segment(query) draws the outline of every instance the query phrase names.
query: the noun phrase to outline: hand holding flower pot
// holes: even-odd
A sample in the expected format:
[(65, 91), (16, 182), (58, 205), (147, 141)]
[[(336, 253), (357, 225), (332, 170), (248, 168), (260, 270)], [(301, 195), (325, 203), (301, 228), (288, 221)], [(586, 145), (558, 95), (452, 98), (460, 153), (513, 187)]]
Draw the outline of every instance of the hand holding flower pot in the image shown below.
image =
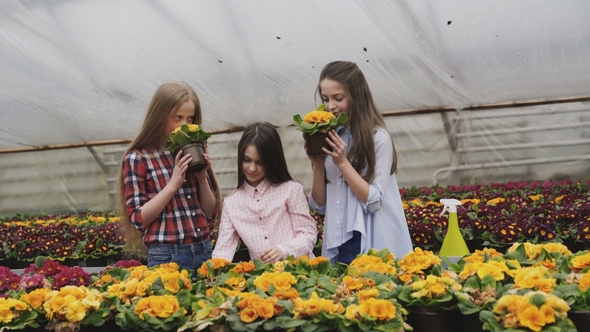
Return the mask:
[(312, 111), (305, 115), (303, 119), (297, 114), (293, 116), (294, 123), (299, 131), (304, 131), (307, 144), (307, 151), (309, 155), (324, 155), (323, 146), (330, 151), (332, 151), (332, 149), (326, 141), (328, 131), (348, 122), (348, 117), (346, 113), (341, 113), (337, 118), (330, 112), (325, 110), (325, 105), (321, 104), (315, 111)]
[(173, 151), (175, 155), (181, 150), (183, 151), (183, 155), (189, 154), (192, 156), (192, 160), (188, 168), (187, 172), (198, 172), (204, 169), (208, 165), (204, 159), (203, 154), (204, 153), (203, 146), (206, 143), (207, 139), (211, 137), (211, 133), (203, 131), (202, 126), (195, 124), (185, 124), (175, 129), (169, 136), (168, 140), (170, 144), (165, 150), (168, 151)]

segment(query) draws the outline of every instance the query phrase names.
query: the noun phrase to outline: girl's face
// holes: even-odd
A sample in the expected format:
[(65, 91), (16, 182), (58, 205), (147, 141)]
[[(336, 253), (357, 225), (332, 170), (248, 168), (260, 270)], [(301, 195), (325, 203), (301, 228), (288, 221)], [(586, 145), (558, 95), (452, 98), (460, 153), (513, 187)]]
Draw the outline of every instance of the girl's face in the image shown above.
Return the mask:
[(322, 100), (325, 105), (325, 109), (333, 113), (337, 118), (340, 113), (346, 113), (350, 119), (349, 108), (349, 100), (346, 93), (345, 87), (340, 83), (329, 79), (325, 79), (320, 82), (320, 87), (322, 94)]
[(260, 158), (257, 148), (252, 144), (245, 147), (243, 156), (242, 165), (242, 171), (248, 184), (255, 188), (265, 177), (264, 166)]
[(194, 119), (195, 105), (192, 100), (188, 100), (182, 104), (178, 108), (175, 113), (172, 113), (170, 117), (167, 121), (165, 128), (165, 135), (167, 136), (178, 127), (184, 124), (193, 124)]

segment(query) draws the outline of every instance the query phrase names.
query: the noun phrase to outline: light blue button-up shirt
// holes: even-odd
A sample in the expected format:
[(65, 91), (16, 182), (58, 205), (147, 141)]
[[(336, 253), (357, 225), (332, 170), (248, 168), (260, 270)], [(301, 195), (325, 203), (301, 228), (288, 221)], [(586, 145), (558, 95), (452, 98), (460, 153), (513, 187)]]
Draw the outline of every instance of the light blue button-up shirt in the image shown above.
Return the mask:
[[(311, 207), (321, 214), (325, 214), (325, 219), (322, 256), (331, 259), (333, 264), (338, 253), (338, 247), (353, 237), (353, 231), (361, 232), (361, 252), (367, 252), (371, 247), (378, 250), (388, 248), (398, 259), (413, 250), (395, 174), (389, 174), (394, 157), (391, 136), (385, 128), (375, 127), (374, 135), (376, 160), (375, 171), (375, 178), (369, 185), (369, 194), (366, 204), (361, 203), (344, 180), (343, 175), (333, 162), (332, 157), (328, 156), (325, 162), (326, 176), (328, 181), (326, 190), (327, 200), (324, 206), (317, 206), (310, 193), (309, 198)], [(347, 154), (352, 144), (352, 137), (349, 129), (342, 125), (335, 130), (347, 145)]]

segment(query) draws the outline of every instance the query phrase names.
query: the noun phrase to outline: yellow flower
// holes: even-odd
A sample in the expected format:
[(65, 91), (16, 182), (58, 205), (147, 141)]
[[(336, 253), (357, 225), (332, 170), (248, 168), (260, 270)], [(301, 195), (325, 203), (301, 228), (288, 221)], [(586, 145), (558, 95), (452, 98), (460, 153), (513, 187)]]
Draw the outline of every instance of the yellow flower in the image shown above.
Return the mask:
[(573, 271), (577, 273), (581, 271), (588, 266), (590, 266), (590, 252), (587, 253), (582, 255), (576, 256), (571, 259), (571, 266)]
[(590, 272), (587, 272), (583, 274), (579, 281), (579, 287), (582, 292), (586, 291), (586, 290), (590, 285)]
[(290, 289), (282, 291), (278, 291), (273, 294), (274, 297), (278, 299), (294, 299), (300, 296), (296, 289), (292, 288), (290, 288)]
[(226, 280), (225, 283), (233, 288), (241, 291), (245, 288), (246, 284), (246, 279), (242, 277), (231, 277)]
[(0, 298), (0, 321), (4, 323), (8, 324), (18, 317), (18, 314), (14, 311), (22, 311), (27, 310), (28, 306), (26, 302), (10, 298)]
[(518, 314), (519, 321), (521, 325), (529, 328), (534, 331), (540, 331), (546, 323), (546, 318), (544, 314), (535, 306), (529, 306), (523, 311)]
[(272, 273), (263, 273), (263, 274), (255, 278), (254, 282), (253, 282), (255, 286), (261, 289), (266, 292), (270, 286), (273, 282), (273, 279), (275, 275)]
[(197, 124), (188, 124), (189, 131), (191, 132), (195, 132), (199, 129), (199, 125)]
[(477, 262), (466, 263), (463, 268), (463, 270), (459, 273), (459, 277), (464, 280), (477, 273), (478, 269), (482, 267), (483, 266), (483, 262), (481, 262), (477, 261)]
[(345, 315), (346, 319), (351, 320), (351, 321), (355, 319), (357, 314), (359, 313), (359, 309), (357, 305), (353, 304), (351, 304), (346, 308), (346, 312)]
[(278, 261), (274, 264), (273, 269), (276, 272), (282, 272), (284, 269), (284, 262), (282, 261)]
[(362, 289), (363, 285), (363, 284), (362, 280), (355, 278), (353, 278), (349, 276), (345, 276), (342, 281), (346, 286), (348, 290), (352, 291)]
[(323, 123), (330, 122), (332, 118), (336, 117), (330, 112), (324, 111), (319, 111), (315, 110), (310, 112), (304, 116), (303, 121), (310, 124), (319, 123)]
[(296, 278), (291, 274), (289, 273), (278, 273), (275, 277), (273, 281), (273, 285), (277, 290), (282, 291), (290, 289), (292, 285), (296, 284), (297, 282)]
[(378, 320), (384, 321), (388, 321), (396, 317), (396, 309), (392, 302), (388, 300), (380, 299), (370, 298), (365, 301), (361, 302), (359, 306), (359, 313), (367, 315)]
[(543, 197), (543, 195), (541, 194), (537, 195), (533, 195), (528, 197), (533, 201), (536, 201)]
[(507, 200), (504, 198), (496, 198), (494, 199), (488, 200), (486, 204), (489, 205), (495, 205), (499, 203), (499, 202), (503, 202)]
[(170, 317), (173, 313), (180, 309), (180, 305), (178, 301), (175, 296), (169, 295), (165, 295), (159, 296), (155, 295), (144, 298), (141, 298), (137, 303), (133, 313), (137, 314), (140, 318), (140, 319), (145, 320), (144, 315), (147, 314), (155, 317), (164, 318)]
[(258, 318), (258, 314), (257, 313), (254, 309), (247, 307), (240, 311), (240, 318), (243, 322), (248, 323), (250, 323), (254, 321)]
[(43, 304), (45, 295), (52, 290), (45, 288), (40, 288), (34, 290), (29, 293), (25, 294), (23, 294), (20, 298), (21, 301), (24, 301), (29, 304), (32, 308), (37, 309), (39, 309)]
[(550, 253), (555, 252), (561, 253), (563, 255), (570, 255), (573, 253), (568, 249), (569, 248), (561, 243), (554, 242), (549, 243), (541, 244), (542, 248), (543, 248)]
[(412, 274), (424, 274), (424, 271), (434, 265), (440, 265), (442, 261), (441, 261), (440, 257), (436, 256), (433, 252), (416, 247), (413, 252), (406, 254), (402, 259), (397, 262), (399, 266), (404, 272)]
[(177, 270), (176, 272), (164, 274), (160, 276), (163, 285), (166, 290), (174, 294), (178, 293), (180, 290), (180, 285), (179, 281), (180, 277), (180, 275)]
[(73, 301), (66, 306), (66, 310), (65, 314), (68, 321), (71, 322), (78, 322), (83, 320), (87, 312), (87, 309), (76, 300), (77, 301)]
[(376, 288), (372, 288), (368, 290), (362, 290), (357, 293), (357, 296), (360, 301), (365, 300), (369, 298), (373, 298), (379, 296), (379, 292)]
[(233, 269), (235, 272), (240, 273), (245, 273), (250, 272), (254, 270), (255, 266), (252, 261), (247, 261), (249, 262), (242, 262), (237, 264)]
[(478, 275), (480, 279), (487, 275), (491, 275), (496, 281), (503, 280), (504, 278), (504, 274), (502, 269), (496, 265), (492, 264), (483, 264), (477, 271), (477, 275)]

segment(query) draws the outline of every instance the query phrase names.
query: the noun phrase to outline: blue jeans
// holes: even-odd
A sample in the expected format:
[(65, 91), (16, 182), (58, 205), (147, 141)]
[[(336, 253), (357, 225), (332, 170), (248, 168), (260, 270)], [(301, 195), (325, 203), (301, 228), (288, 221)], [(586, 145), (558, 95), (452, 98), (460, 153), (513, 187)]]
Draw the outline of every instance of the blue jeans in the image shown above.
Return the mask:
[(339, 252), (336, 257), (336, 261), (341, 263), (350, 264), (357, 256), (360, 252), (361, 248), (360, 249), (361, 243), (361, 233), (357, 231), (353, 231), (353, 237), (339, 247), (338, 246)]
[(148, 258), (148, 262), (147, 266), (150, 267), (161, 264), (173, 262), (179, 264), (182, 268), (193, 271), (199, 268), (206, 260), (211, 259), (213, 250), (210, 240), (206, 240), (200, 243), (180, 244), (181, 245), (171, 244), (150, 244), (147, 250)]

